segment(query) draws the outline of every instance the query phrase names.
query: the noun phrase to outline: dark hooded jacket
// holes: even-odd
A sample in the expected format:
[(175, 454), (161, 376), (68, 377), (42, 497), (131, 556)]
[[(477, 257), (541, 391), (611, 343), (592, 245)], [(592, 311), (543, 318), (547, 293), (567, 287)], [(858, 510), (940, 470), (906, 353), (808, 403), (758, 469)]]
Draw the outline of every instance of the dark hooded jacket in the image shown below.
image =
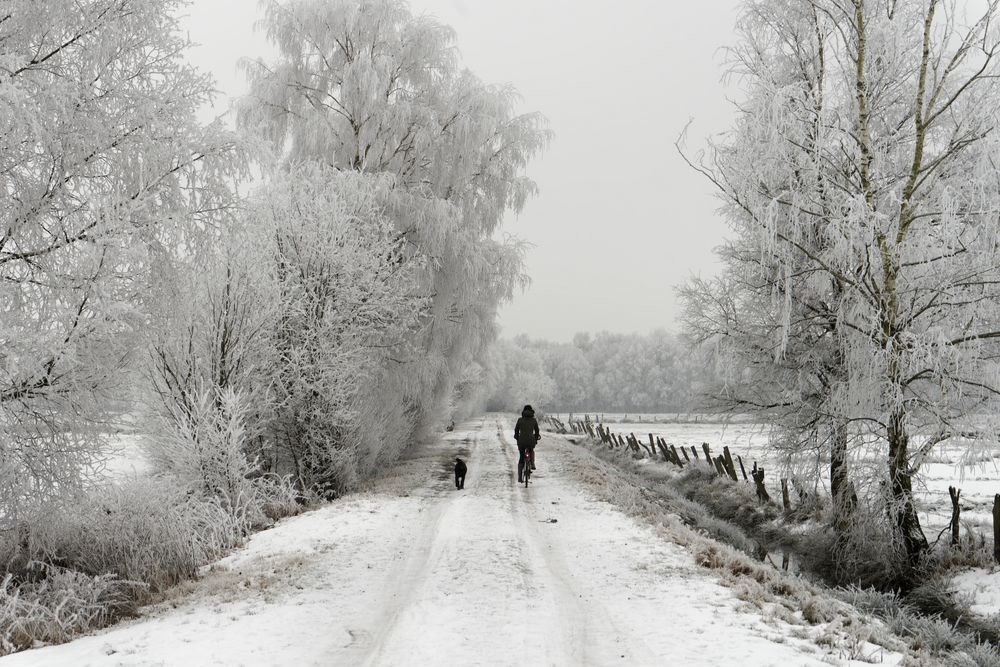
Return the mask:
[(519, 447), (533, 447), (539, 438), (539, 427), (534, 415), (533, 409), (529, 406), (525, 406), (522, 412), (522, 416), (517, 420), (514, 431), (514, 437)]

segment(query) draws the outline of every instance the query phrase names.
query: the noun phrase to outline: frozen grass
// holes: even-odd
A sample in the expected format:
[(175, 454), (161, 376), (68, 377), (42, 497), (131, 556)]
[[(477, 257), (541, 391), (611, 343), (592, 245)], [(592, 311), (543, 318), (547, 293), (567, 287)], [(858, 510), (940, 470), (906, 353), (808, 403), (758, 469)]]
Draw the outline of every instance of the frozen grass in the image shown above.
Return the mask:
[(1000, 653), (994, 645), (977, 641), (974, 636), (957, 630), (956, 624), (939, 615), (928, 615), (920, 612), (915, 604), (921, 595), (935, 598), (932, 604), (940, 604), (940, 597), (944, 592), (939, 581), (933, 581), (925, 586), (923, 591), (919, 590), (904, 598), (896, 594), (854, 587), (840, 590), (840, 596), (855, 607), (882, 619), (894, 634), (908, 638), (910, 645), (923, 652), (930, 654), (940, 662), (923, 664), (938, 664), (953, 667), (1000, 667)]
[(0, 655), (32, 647), (36, 643), (63, 643), (79, 633), (103, 627), (123, 617), (135, 614), (138, 595), (146, 589), (142, 585), (122, 580), (111, 574), (95, 576), (33, 561), (28, 568), (39, 581), (29, 581), (18, 586), (13, 583), (13, 575), (8, 574), (0, 586)]
[(120, 485), (109, 486), (91, 494), (81, 503), (57, 513), (34, 534), (35, 546), (33, 557), (50, 562), (57, 562), (78, 571), (97, 574), (114, 573), (122, 578), (147, 583), (152, 591), (157, 591), (193, 576), (201, 565), (216, 558), (239, 542), (241, 536), (238, 524), (217, 502), (187, 493), (185, 489), (164, 481), (146, 478), (131, 480)]
[[(960, 629), (942, 614), (962, 613), (962, 601), (955, 601), (938, 578), (911, 593), (911, 598), (905, 602), (892, 593), (881, 593), (869, 588), (854, 587), (838, 592), (798, 577), (789, 576), (750, 557), (756, 542), (743, 530), (716, 516), (702, 504), (684, 496), (677, 482), (695, 484), (703, 474), (695, 471), (680, 472), (666, 465), (650, 465), (648, 461), (636, 460), (626, 453), (584, 440), (584, 446), (572, 450), (592, 460), (570, 468), (599, 495), (632, 515), (643, 518), (667, 533), (671, 539), (691, 549), (699, 565), (719, 571), (744, 600), (790, 623), (825, 626), (824, 640), (838, 647), (845, 657), (878, 662), (878, 646), (891, 650), (906, 650), (910, 665), (985, 666), (1000, 667), (1000, 656), (992, 645), (979, 642), (971, 631)], [(704, 497), (744, 525), (760, 527), (773, 526), (781, 516), (780, 510), (753, 508), (757, 501), (744, 485), (714, 479), (701, 479)], [(800, 548), (813, 541), (813, 550), (830, 544), (814, 535), (822, 531), (805, 530)], [(823, 512), (819, 505), (797, 519), (823, 526), (813, 520)], [(958, 551), (940, 558), (974, 558), (975, 547), (972, 555)], [(751, 509), (737, 510), (739, 504), (751, 505)], [(707, 538), (722, 540), (724, 545)]]
[(222, 557), (253, 531), (272, 525), (276, 519), (301, 512), (303, 500), (289, 477), (262, 472), (254, 459), (247, 457), (247, 401), (231, 391), (216, 395), (206, 391), (198, 395), (196, 417), (180, 426), (162, 423), (159, 435), (145, 441), (156, 474), (127, 474), (121, 465), (104, 483), (88, 486), (82, 495), (35, 507), (0, 532), (0, 563), (4, 564), (6, 578), (0, 596), (0, 654), (22, 649), (36, 642), (53, 643), (108, 624), (150, 602), (174, 585), (196, 578), (201, 567)]
[[(62, 643), (77, 634), (100, 628), (135, 613), (138, 606), (153, 601), (172, 586), (197, 576), (199, 568), (217, 559), (242, 542), (246, 532), (243, 522), (214, 498), (200, 496), (166, 478), (141, 477), (89, 489), (87, 495), (68, 507), (38, 507), (34, 516), (20, 523), (16, 537), (0, 543), (7, 573), (0, 590), (0, 654), (23, 649), (37, 643)], [(262, 512), (274, 519), (301, 511), (287, 484), (266, 477), (257, 481)]]

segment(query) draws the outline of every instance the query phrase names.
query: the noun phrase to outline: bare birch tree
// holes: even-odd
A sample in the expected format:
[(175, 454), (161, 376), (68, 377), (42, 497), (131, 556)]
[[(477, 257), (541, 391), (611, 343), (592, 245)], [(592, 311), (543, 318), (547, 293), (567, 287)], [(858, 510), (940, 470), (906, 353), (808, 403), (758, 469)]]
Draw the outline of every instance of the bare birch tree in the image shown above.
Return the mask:
[(897, 540), (909, 566), (929, 548), (917, 515), (913, 485), (922, 460), (933, 445), (949, 437), (993, 438), (984, 417), (995, 412), (998, 397), (996, 331), (1000, 261), (996, 239), (1000, 194), (995, 163), (998, 84), (996, 2), (989, 2), (981, 14), (966, 22), (957, 3), (934, 0), (811, 0), (806, 3), (768, 0), (745, 5), (744, 43), (734, 51), (750, 97), (731, 136), (712, 148), (701, 168), (718, 186), (746, 259), (730, 275), (754, 275), (768, 286), (749, 299), (773, 314), (783, 336), (773, 358), (799, 368), (810, 334), (793, 326), (808, 316), (835, 341), (823, 364), (836, 380), (818, 394), (830, 413), (842, 417), (852, 444), (885, 461), (882, 485), (892, 519), (889, 540)]

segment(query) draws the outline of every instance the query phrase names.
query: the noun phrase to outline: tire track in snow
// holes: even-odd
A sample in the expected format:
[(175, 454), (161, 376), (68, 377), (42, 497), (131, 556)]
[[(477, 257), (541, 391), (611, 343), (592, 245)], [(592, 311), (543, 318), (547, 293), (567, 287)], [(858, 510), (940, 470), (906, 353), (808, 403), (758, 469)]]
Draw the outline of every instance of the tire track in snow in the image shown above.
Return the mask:
[(520, 664), (527, 655), (532, 664), (563, 665), (601, 665), (624, 660), (629, 664), (653, 665), (659, 662), (638, 633), (618, 626), (598, 599), (585, 593), (564, 563), (571, 555), (561, 548), (556, 525), (544, 523), (543, 514), (559, 492), (559, 467), (555, 456), (545, 462), (536, 483), (527, 489), (515, 483), (517, 449), (505, 436), (509, 426), (498, 421), (493, 436), (481, 421), (469, 456), (469, 477), (464, 495), (458, 492), (438, 503), (427, 520), (407, 529), (421, 532), (422, 540), (390, 578), (400, 594), (388, 602), (392, 610), (379, 621), (363, 664), (372, 666), (422, 664), (438, 661), (446, 654), (457, 664), (497, 664), (498, 656), (510, 656), (508, 664)]
[[(529, 594), (532, 590), (524, 555), (524, 546), (512, 513), (510, 469), (505, 463), (499, 441), (488, 437), (484, 422), (476, 432), (465, 491), (445, 503), (445, 509), (433, 527), (427, 526), (430, 544), (425, 558), (418, 554), (414, 560), (422, 561), (422, 572), (413, 579), (405, 606), (394, 614), (392, 629), (384, 634), (381, 643), (369, 656), (366, 665), (422, 664), (441, 660), (445, 654), (456, 664), (477, 664), (476, 659), (486, 659), (488, 664), (496, 664), (496, 655), (522, 656), (522, 643), (528, 637), (532, 646), (545, 646), (543, 634), (532, 624), (530, 610), (538, 604)], [(546, 660), (544, 664), (556, 664), (561, 661)]]
[[(521, 486), (513, 486), (512, 505), (526, 549), (532, 553), (531, 562), (536, 564), (536, 577), (552, 583), (555, 611), (560, 622), (563, 644), (573, 665), (602, 665), (625, 659), (628, 664), (654, 665), (658, 662), (639, 634), (624, 630), (616, 623), (598, 599), (586, 596), (565, 564), (568, 555), (558, 540), (556, 524), (547, 523), (552, 512), (545, 514), (544, 510), (558, 504), (556, 487), (554, 483), (547, 485), (549, 474), (544, 472), (541, 480), (525, 489)], [(553, 483), (562, 468), (555, 451), (540, 449), (538, 462), (550, 473)], [(498, 420), (498, 435), (511, 468), (516, 472), (518, 455), (516, 445), (507, 442), (502, 425)]]
[[(386, 646), (391, 644), (403, 615), (414, 606), (432, 569), (441, 558), (441, 547), (439, 536), (441, 529), (459, 496), (447, 497), (448, 490), (441, 492), (440, 485), (432, 483), (416, 491), (413, 495), (429, 497), (423, 519), (418, 526), (405, 526), (406, 533), (418, 536), (418, 543), (409, 546), (403, 563), (393, 568), (385, 577), (381, 604), (383, 612), (371, 625), (372, 629), (368, 631), (353, 631), (365, 633), (367, 641), (358, 646), (360, 653), (353, 656), (357, 661), (351, 664), (378, 665), (384, 653)], [(479, 429), (474, 434), (464, 458), (470, 467), (475, 467), (478, 457)], [(474, 477), (466, 481), (465, 490), (475, 489), (477, 481)]]

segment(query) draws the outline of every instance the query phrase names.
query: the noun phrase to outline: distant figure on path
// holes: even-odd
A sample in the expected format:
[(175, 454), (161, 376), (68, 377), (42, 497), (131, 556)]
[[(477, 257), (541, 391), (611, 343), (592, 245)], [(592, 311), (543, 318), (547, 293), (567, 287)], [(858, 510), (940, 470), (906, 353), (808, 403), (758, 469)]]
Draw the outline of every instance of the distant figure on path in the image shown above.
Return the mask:
[(456, 458), (456, 460), (454, 468), (456, 488), (460, 490), (464, 489), (464, 483), (467, 471), (467, 466), (461, 458)]
[(514, 431), (514, 435), (519, 451), (518, 474), (518, 483), (523, 482), (523, 471), (525, 463), (525, 450), (531, 450), (532, 460), (531, 469), (535, 470), (534, 459), (534, 448), (540, 437), (539, 427), (534, 415), (534, 409), (529, 405), (525, 405), (522, 411), (521, 417), (517, 420)]

